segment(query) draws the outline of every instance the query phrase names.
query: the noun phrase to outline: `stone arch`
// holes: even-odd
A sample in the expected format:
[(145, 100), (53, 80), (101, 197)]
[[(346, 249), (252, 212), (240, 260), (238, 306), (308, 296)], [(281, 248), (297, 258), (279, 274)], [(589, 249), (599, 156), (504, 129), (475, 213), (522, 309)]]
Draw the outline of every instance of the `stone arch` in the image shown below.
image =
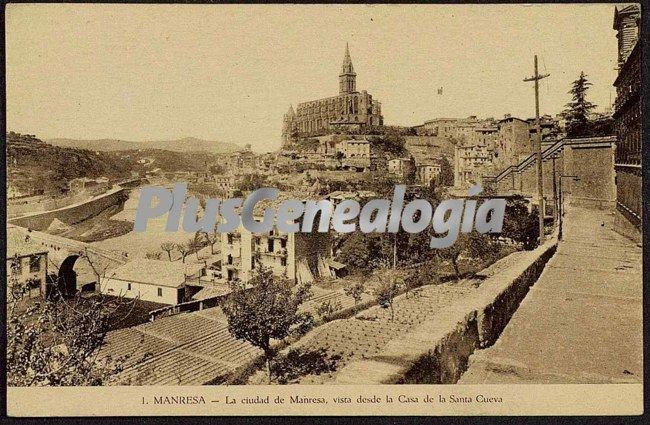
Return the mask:
[(74, 270), (75, 263), (80, 256), (79, 254), (71, 254), (64, 259), (59, 268), (56, 285), (59, 293), (65, 296), (73, 296), (76, 292), (77, 274)]

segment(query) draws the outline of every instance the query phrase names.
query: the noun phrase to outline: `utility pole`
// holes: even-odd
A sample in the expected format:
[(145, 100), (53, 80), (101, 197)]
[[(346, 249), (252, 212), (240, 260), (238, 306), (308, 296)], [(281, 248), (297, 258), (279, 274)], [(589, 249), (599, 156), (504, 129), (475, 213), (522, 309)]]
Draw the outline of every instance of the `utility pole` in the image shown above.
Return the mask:
[(541, 245), (544, 241), (545, 237), (544, 232), (544, 218), (545, 214), (543, 192), (542, 154), (541, 147), (542, 140), (539, 113), (539, 80), (547, 77), (551, 74), (546, 74), (540, 75), (538, 72), (538, 63), (537, 54), (534, 57), (534, 76), (523, 80), (525, 82), (534, 81), (535, 95), (536, 123), (536, 134), (537, 142), (535, 143), (537, 162), (537, 184), (538, 188), (539, 218), (539, 244)]

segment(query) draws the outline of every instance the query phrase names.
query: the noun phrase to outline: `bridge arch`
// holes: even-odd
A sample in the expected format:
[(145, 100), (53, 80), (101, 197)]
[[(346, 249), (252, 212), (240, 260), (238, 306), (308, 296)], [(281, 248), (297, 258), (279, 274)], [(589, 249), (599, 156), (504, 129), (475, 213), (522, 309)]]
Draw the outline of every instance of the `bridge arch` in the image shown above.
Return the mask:
[(77, 274), (74, 270), (75, 263), (80, 256), (79, 254), (71, 254), (64, 259), (59, 268), (56, 285), (59, 293), (65, 296), (73, 296), (76, 292), (77, 278)]

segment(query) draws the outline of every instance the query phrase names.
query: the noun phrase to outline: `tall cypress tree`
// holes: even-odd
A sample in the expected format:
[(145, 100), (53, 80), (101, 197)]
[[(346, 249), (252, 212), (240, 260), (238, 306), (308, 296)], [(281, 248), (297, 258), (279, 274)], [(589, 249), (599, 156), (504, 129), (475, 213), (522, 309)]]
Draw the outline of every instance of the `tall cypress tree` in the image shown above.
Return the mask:
[(579, 78), (572, 83), (572, 88), (568, 93), (572, 95), (572, 101), (566, 104), (566, 108), (562, 114), (567, 121), (566, 128), (568, 136), (580, 136), (589, 134), (589, 121), (588, 116), (591, 110), (596, 109), (596, 105), (586, 100), (586, 95), (587, 91), (592, 84), (587, 79), (587, 75), (582, 71)]

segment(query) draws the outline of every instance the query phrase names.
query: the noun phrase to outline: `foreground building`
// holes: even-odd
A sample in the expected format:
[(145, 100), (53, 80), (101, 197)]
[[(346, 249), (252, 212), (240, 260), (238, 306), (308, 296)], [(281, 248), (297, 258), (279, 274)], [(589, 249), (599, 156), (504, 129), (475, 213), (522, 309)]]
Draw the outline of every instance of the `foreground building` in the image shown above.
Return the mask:
[(28, 234), (23, 233), (14, 227), (8, 226), (7, 233), (6, 270), (8, 290), (10, 290), (13, 284), (18, 284), (19, 286), (28, 285), (28, 297), (34, 297), (46, 294), (46, 287), (48, 267), (48, 250), (44, 248), (41, 244), (31, 240)]
[(640, 67), (641, 43), (639, 39), (640, 10), (638, 5), (631, 5), (620, 9), (615, 9), (614, 23), (613, 27), (617, 31), (618, 45), (618, 62), (619, 66), (618, 75), (614, 83), (617, 94), (613, 116), (617, 138), (615, 162), (617, 196), (616, 200), (617, 210), (628, 222), (624, 220), (617, 220), (620, 228), (630, 227), (631, 234), (636, 234), (636, 238), (640, 240), (643, 201), (642, 184), (642, 137), (641, 100), (640, 96), (641, 82)]
[(145, 259), (135, 259), (111, 271), (109, 275), (101, 279), (100, 288), (101, 293), (116, 296), (173, 305), (186, 301), (186, 286), (188, 282), (199, 277), (201, 265), (192, 265), (183, 263), (179, 261), (172, 262), (168, 261)]
[(284, 117), (282, 138), (283, 144), (289, 143), (293, 135), (312, 135), (325, 134), (337, 127), (353, 128), (357, 130), (373, 126), (383, 126), (383, 117), (381, 113), (381, 104), (366, 91), (357, 92), (356, 83), (356, 76), (347, 44), (339, 79), (339, 95), (298, 104), (296, 111), (291, 107)]

